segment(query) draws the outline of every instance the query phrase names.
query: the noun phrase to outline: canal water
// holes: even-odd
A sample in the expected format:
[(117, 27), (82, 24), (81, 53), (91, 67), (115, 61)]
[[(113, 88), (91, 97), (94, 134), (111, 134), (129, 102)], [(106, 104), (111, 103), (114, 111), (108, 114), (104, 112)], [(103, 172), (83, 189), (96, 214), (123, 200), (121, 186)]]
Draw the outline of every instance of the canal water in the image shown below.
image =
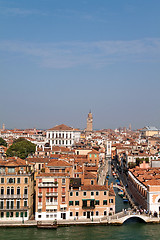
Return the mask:
[(137, 223), (131, 222), (133, 223), (127, 223), (121, 226), (92, 226), (88, 227), (82, 226), (60, 227), (55, 230), (45, 230), (34, 228), (4, 228), (0, 229), (0, 239), (3, 240), (107, 240), (111, 239), (120, 240), (159, 240), (160, 236), (159, 225), (150, 225), (143, 223)]
[[(116, 196), (116, 200), (115, 198), (116, 202), (116, 210), (115, 208), (116, 213), (119, 212), (123, 211), (122, 210), (122, 209), (126, 209), (126, 211), (129, 207), (130, 209), (130, 205), (129, 203), (125, 203), (123, 202), (123, 198), (118, 195), (118, 193), (120, 190), (116, 188), (114, 188), (114, 189)], [(116, 185), (116, 179), (111, 175), (110, 174), (109, 181), (109, 185), (112, 181), (114, 185), (115, 183)]]

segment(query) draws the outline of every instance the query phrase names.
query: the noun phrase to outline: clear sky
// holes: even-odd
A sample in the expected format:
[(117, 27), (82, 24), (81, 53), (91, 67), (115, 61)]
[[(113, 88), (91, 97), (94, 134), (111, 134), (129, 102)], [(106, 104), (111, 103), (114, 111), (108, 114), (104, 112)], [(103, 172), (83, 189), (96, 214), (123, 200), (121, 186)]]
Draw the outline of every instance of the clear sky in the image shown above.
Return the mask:
[(46, 129), (62, 123), (82, 129), (86, 127), (86, 118), (90, 108), (93, 114), (95, 129), (108, 128), (115, 128), (121, 126), (127, 126), (131, 123), (133, 128), (140, 128), (146, 125), (154, 125), (160, 129), (160, 0), (155, 0), (0, 0), (0, 126), (5, 122), (7, 128), (30, 128), (34, 127)]

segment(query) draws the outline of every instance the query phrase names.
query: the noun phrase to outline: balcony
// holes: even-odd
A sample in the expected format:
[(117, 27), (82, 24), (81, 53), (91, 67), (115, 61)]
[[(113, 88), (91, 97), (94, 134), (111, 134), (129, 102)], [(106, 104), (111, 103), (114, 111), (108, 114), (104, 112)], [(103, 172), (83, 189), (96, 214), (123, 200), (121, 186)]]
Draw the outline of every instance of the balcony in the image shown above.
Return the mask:
[(55, 183), (38, 183), (38, 187), (58, 187), (58, 186), (57, 182), (53, 182)]
[(58, 192), (48, 192), (47, 191), (46, 196), (58, 196)]
[(46, 202), (46, 206), (52, 206), (50, 205), (55, 206), (56, 205), (57, 207), (58, 203), (59, 202)]
[(23, 198), (28, 198), (28, 194), (23, 194)]
[(18, 208), (16, 207), (10, 208), (12, 207), (6, 208), (6, 207), (5, 205), (3, 209), (0, 209), (0, 211), (24, 211), (28, 210), (29, 207), (22, 207)]
[(83, 205), (82, 208), (83, 209), (95, 209), (95, 205), (91, 206), (87, 206)]
[(21, 198), (21, 195), (19, 193), (18, 195), (14, 194), (11, 195), (3, 194), (4, 195), (0, 195), (0, 199), (8, 199)]

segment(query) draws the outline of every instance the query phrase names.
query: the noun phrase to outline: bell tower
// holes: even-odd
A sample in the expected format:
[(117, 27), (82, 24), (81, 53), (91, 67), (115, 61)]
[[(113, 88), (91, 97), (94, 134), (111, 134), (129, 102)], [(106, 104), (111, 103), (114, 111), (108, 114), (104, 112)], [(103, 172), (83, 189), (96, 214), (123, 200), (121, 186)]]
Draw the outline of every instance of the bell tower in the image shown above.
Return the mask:
[(92, 132), (93, 130), (93, 117), (91, 111), (88, 113), (87, 121), (87, 125), (86, 132)]

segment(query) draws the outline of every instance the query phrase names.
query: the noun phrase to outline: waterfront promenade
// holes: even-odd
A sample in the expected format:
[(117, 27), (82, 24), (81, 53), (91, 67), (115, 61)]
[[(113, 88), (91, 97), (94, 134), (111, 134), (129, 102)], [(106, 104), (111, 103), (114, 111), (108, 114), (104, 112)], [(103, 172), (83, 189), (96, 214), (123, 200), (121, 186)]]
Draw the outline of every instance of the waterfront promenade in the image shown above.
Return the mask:
[[(152, 216), (148, 214), (141, 214), (137, 212), (134, 212), (131, 210), (127, 211), (124, 211), (117, 213), (116, 214), (112, 216), (108, 216), (98, 219), (77, 219), (72, 221), (68, 220), (61, 220), (57, 221), (57, 225), (60, 226), (64, 226), (83, 225), (121, 225), (128, 220), (134, 218), (136, 218), (145, 222), (146, 223), (160, 223), (160, 218)], [(28, 220), (23, 223), (22, 221), (18, 222), (14, 221), (6, 221), (0, 222), (0, 227), (36, 227), (37, 225), (37, 221), (33, 220)], [(44, 223), (47, 223), (51, 225), (53, 224), (53, 221), (44, 221)]]

